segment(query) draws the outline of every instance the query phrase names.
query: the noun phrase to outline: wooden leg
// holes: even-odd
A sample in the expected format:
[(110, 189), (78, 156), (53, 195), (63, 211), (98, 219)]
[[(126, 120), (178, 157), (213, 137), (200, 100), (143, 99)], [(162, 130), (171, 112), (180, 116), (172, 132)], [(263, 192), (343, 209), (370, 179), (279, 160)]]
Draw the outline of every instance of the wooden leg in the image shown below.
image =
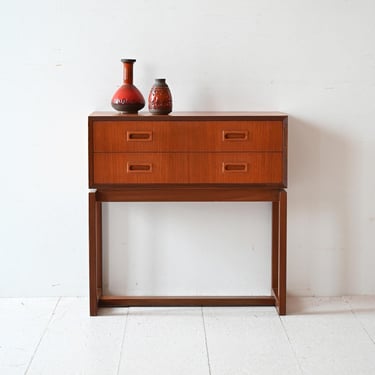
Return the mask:
[(286, 260), (287, 256), (287, 251), (286, 247), (287, 241), (287, 194), (285, 190), (280, 191), (279, 214), (279, 247), (278, 251), (279, 265), (278, 263), (279, 269), (278, 293), (279, 299), (279, 315), (286, 315), (286, 272), (287, 264)]
[(96, 266), (97, 278), (97, 295), (99, 299), (102, 294), (102, 202), (98, 201), (96, 201), (96, 262), (97, 268)]
[(271, 270), (272, 274), (272, 290), (274, 295), (278, 296), (278, 287), (279, 279), (278, 275), (279, 271), (279, 256), (278, 258), (279, 253), (278, 248), (279, 250), (279, 202), (272, 202), (272, 260), (271, 258), (272, 266)]
[(97, 207), (95, 193), (91, 192), (89, 195), (89, 289), (90, 311), (90, 315), (93, 316), (97, 315), (98, 302), (97, 289), (98, 282), (97, 263)]
[(286, 228), (287, 218), (287, 196), (285, 190), (280, 190), (278, 200), (272, 203), (272, 291), (275, 299), (276, 307), (280, 315), (286, 315), (286, 234), (287, 226)]

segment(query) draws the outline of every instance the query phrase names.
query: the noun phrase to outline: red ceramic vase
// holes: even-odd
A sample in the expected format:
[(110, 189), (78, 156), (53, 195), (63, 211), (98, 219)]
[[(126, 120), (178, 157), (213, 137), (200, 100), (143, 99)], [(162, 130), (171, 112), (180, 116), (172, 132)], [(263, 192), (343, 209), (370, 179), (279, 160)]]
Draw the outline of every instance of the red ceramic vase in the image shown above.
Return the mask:
[(169, 114), (172, 110), (172, 96), (168, 86), (166, 83), (166, 79), (158, 78), (160, 79), (155, 79), (155, 82), (150, 91), (148, 99), (148, 106), (150, 113), (158, 115), (163, 114)]
[(133, 85), (133, 65), (136, 60), (134, 59), (120, 59), (123, 64), (123, 84), (115, 93), (112, 98), (111, 104), (114, 109), (121, 112), (126, 113), (136, 113), (145, 106), (145, 101), (143, 96), (139, 90)]

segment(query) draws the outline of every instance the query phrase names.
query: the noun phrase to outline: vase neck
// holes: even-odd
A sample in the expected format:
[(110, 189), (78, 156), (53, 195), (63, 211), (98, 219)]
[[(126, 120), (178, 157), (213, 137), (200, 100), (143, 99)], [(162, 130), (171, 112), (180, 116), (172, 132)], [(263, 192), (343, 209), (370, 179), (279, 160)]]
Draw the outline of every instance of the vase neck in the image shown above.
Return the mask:
[(133, 67), (134, 61), (130, 60), (127, 60), (123, 61), (123, 80), (124, 84), (133, 84)]

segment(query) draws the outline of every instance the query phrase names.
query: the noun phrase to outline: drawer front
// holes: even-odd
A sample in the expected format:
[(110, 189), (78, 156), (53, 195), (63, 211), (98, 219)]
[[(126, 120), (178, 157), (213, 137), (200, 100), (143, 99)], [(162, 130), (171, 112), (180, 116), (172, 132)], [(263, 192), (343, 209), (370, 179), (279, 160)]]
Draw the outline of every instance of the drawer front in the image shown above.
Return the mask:
[(124, 121), (94, 121), (92, 125), (92, 146), (93, 152), (188, 152), (253, 151), (282, 151), (284, 143), (283, 134), (283, 120), (268, 121), (252, 120), (220, 121), (202, 121)]
[(94, 153), (93, 158), (93, 186), (138, 183), (144, 184), (163, 183), (235, 183), (283, 185), (283, 178), (284, 172), (282, 153), (278, 152), (262, 153), (209, 153), (205, 154), (195, 153), (151, 153), (147, 154), (135, 153)]

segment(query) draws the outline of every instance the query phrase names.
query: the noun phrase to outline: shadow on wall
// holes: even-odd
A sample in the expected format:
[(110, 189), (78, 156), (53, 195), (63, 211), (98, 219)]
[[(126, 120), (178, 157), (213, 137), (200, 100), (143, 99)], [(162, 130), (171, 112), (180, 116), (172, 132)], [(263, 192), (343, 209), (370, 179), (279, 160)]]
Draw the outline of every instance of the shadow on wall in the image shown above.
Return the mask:
[(338, 133), (330, 130), (330, 124), (308, 122), (301, 118), (290, 116), (289, 121), (289, 157), (288, 220), (288, 289), (290, 294), (303, 295), (341, 295), (350, 292), (350, 286), (356, 276), (356, 260), (355, 256), (357, 235), (353, 215), (355, 208), (356, 170), (356, 156), (352, 141)]

